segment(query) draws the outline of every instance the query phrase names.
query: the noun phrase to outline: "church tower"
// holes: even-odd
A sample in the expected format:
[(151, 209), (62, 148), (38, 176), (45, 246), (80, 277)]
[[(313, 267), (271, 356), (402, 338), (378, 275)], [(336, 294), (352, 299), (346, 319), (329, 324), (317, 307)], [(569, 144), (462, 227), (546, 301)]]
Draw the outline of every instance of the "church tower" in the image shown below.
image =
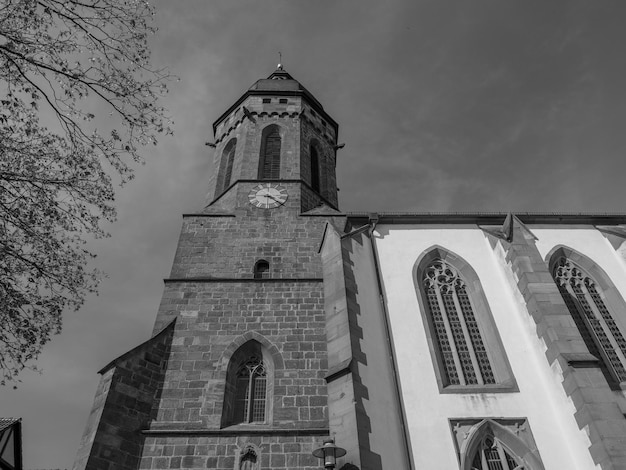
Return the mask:
[(248, 202), (259, 208), (270, 209), (281, 205), (304, 212), (323, 204), (336, 209), (338, 204), (335, 171), (338, 124), (325, 112), (318, 100), (280, 66), (269, 78), (259, 80), (214, 123), (215, 144), (214, 172), (210, 182), (208, 198), (210, 213), (219, 210), (230, 211), (249, 208)]
[(170, 277), (166, 281), (151, 340), (121, 356), (100, 371), (102, 378), (74, 469), (150, 469), (165, 468), (249, 470), (265, 468), (307, 469), (320, 467), (312, 452), (330, 435), (326, 379), (328, 368), (324, 291), (319, 250), (326, 223), (340, 224), (344, 219), (339, 212), (335, 171), (338, 126), (315, 97), (280, 66), (266, 79), (257, 80), (214, 124), (214, 171), (209, 183), (206, 207), (200, 213), (184, 214), (183, 225)]

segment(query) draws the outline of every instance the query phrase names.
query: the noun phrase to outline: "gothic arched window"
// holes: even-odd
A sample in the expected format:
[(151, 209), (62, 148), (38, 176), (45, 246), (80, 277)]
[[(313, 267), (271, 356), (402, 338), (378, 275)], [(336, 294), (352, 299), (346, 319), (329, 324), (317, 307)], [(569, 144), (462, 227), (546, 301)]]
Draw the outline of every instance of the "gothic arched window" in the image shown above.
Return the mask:
[(237, 139), (233, 138), (228, 143), (223, 150), (219, 169), (216, 190), (216, 195), (219, 195), (229, 187), (231, 183), (233, 166)]
[(313, 190), (319, 193), (320, 191), (320, 167), (319, 154), (317, 148), (315, 144), (310, 144), (310, 160), (311, 182), (311, 186)]
[(565, 256), (561, 255), (554, 260), (552, 268), (552, 274), (567, 307), (590, 353), (602, 361), (604, 367), (608, 370), (610, 379), (617, 383), (626, 381), (626, 340), (607, 306), (604, 289), (599, 283), (581, 267)]
[(280, 178), (280, 165), (281, 143), (280, 128), (276, 125), (270, 125), (265, 128), (262, 133), (260, 158), (259, 161), (259, 170), (258, 175), (259, 179), (276, 179)]
[(452, 430), (457, 451), (459, 457), (461, 470), (545, 470), (540, 457), (527, 420), (523, 418), (490, 418), (484, 419), (467, 418), (451, 420)]
[(271, 400), (271, 385), (272, 361), (270, 356), (257, 340), (250, 340), (237, 349), (231, 358), (228, 365), (222, 415), (222, 426), (250, 423), (265, 423), (270, 421), (269, 411)]
[(517, 391), (516, 384), (486, 298), (479, 280), (476, 274), (469, 264), (456, 255), (441, 248), (435, 247), (425, 252), (420, 258), (416, 272), (416, 287), (418, 287), (421, 314), (427, 327), (428, 344), (431, 350), (439, 387), (442, 392), (451, 393), (475, 392), (479, 391), (504, 392)]
[(445, 375), (447, 384), (454, 385), (480, 385), (496, 383), (492, 369), (466, 288), (466, 282), (452, 265), (441, 259), (435, 259), (424, 271), (422, 281), (436, 337), (438, 349), (443, 361)]

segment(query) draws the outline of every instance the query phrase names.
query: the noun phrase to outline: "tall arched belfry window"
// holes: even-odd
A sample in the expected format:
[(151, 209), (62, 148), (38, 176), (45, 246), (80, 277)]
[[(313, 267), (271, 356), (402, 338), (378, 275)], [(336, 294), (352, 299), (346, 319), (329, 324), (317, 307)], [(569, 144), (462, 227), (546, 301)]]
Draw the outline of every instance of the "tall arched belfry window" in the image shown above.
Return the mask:
[(582, 337), (591, 353), (601, 360), (608, 371), (612, 380), (617, 383), (626, 381), (626, 340), (610, 311), (606, 299), (607, 291), (612, 290), (612, 295), (623, 303), (623, 301), (613, 286), (602, 286), (586, 271), (566, 256), (559, 256), (552, 262), (552, 275)]
[(313, 190), (319, 193), (320, 191), (320, 170), (319, 153), (317, 148), (315, 144), (310, 144), (310, 159), (311, 181), (311, 186)]
[(259, 162), (259, 171), (258, 175), (259, 179), (276, 179), (280, 178), (280, 163), (281, 143), (280, 128), (276, 125), (273, 124), (266, 127), (262, 133), (261, 150)]
[(422, 316), (427, 326), (428, 344), (431, 349), (438, 383), (442, 393), (474, 393), (478, 391), (516, 391), (516, 385), (501, 341), (485, 295), (478, 277), (469, 264), (459, 257), (441, 248), (435, 248), (425, 252), (417, 266), (416, 277)]
[(249, 423), (265, 423), (269, 421), (269, 405), (271, 401), (271, 379), (272, 365), (271, 356), (267, 354), (261, 344), (254, 340), (250, 340), (239, 348), (230, 359), (227, 372), (222, 419), (222, 426)]
[(452, 265), (441, 259), (435, 259), (424, 271), (422, 282), (434, 328), (439, 351), (443, 360), (446, 383), (453, 385), (475, 385), (494, 384), (495, 380), (492, 369), (466, 288), (466, 282)]
[(237, 140), (233, 137), (223, 149), (218, 175), (216, 195), (219, 195), (229, 187), (231, 183), (233, 166), (235, 154), (236, 144)]

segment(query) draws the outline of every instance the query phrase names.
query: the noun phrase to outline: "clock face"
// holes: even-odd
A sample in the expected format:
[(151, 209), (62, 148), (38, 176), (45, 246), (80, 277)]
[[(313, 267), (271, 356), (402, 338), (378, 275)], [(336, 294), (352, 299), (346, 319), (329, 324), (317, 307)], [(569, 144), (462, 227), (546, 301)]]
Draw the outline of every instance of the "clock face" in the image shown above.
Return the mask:
[(287, 190), (277, 183), (264, 183), (256, 186), (252, 189), (248, 196), (250, 204), (260, 208), (268, 209), (277, 207), (284, 204), (288, 197)]

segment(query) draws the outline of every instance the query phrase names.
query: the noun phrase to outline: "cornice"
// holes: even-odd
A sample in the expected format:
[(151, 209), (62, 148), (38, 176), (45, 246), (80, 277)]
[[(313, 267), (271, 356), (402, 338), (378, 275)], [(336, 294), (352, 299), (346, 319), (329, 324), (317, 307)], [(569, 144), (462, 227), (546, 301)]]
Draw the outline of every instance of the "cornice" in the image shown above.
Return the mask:
[(323, 282), (323, 278), (312, 277), (310, 278), (286, 278), (282, 277), (278, 278), (241, 278), (219, 277), (187, 277), (185, 278), (166, 278), (162, 281), (167, 284), (172, 283), (308, 283)]
[(296, 97), (294, 96), (304, 97), (312, 108), (326, 120), (334, 129), (336, 137), (338, 134), (338, 125), (334, 119), (324, 110), (322, 106), (312, 94), (305, 89), (300, 90), (248, 90), (213, 123), (214, 136), (218, 125), (250, 96), (287, 96)]
[(329, 435), (329, 428), (302, 428), (298, 429), (288, 428), (269, 428), (265, 427), (254, 429), (251, 427), (238, 426), (234, 427), (221, 429), (208, 429), (204, 428), (190, 429), (163, 428), (147, 429), (141, 431), (143, 435), (162, 436), (218, 436), (222, 437), (231, 436), (254, 435), (269, 436), (325, 436)]
[[(456, 212), (428, 212), (414, 213), (392, 212), (375, 213), (378, 217), (378, 224), (465, 224), (488, 225), (502, 225), (509, 213), (503, 212), (470, 212), (466, 213)], [(513, 213), (523, 224), (601, 225), (617, 225), (626, 224), (626, 214), (622, 213), (567, 213), (549, 212), (543, 213), (527, 212)], [(346, 212), (347, 220), (355, 225), (367, 223), (374, 212)]]

